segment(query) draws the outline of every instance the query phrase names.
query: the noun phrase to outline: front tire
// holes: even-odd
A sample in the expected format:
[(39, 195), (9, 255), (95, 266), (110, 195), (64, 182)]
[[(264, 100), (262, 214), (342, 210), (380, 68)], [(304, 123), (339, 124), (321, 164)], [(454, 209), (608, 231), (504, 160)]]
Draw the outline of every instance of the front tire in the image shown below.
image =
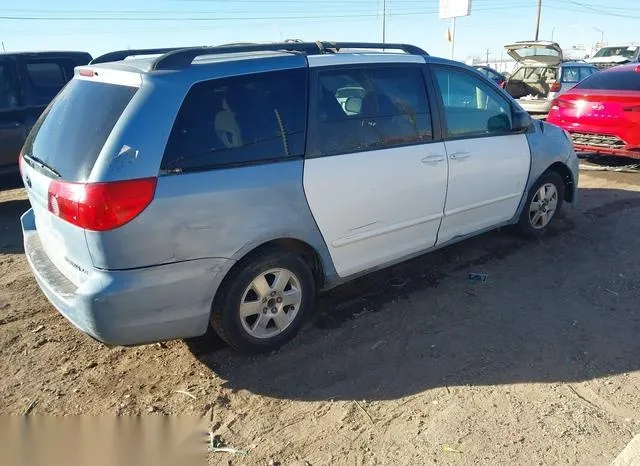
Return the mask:
[(314, 304), (315, 296), (314, 277), (307, 263), (298, 255), (287, 251), (277, 250), (266, 250), (258, 253), (238, 263), (223, 283), (213, 303), (211, 319), (212, 326), (216, 332), (229, 346), (237, 351), (259, 353), (275, 350), (293, 338), (300, 329)]
[(556, 171), (550, 171), (543, 174), (533, 186), (530, 191), (518, 222), (516, 226), (519, 233), (526, 237), (532, 238), (536, 238), (545, 234), (549, 226), (552, 222), (557, 217), (561, 210), (565, 193), (565, 186), (562, 178)]

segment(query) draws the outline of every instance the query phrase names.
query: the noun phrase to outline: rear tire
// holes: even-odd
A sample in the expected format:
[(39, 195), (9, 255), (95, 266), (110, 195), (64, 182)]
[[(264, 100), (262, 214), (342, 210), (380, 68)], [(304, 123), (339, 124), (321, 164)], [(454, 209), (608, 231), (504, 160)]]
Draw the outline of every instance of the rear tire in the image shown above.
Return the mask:
[(261, 353), (275, 350), (289, 341), (297, 334), (314, 304), (315, 296), (314, 277), (308, 264), (298, 254), (276, 249), (269, 249), (255, 254), (239, 262), (225, 279), (219, 290), (212, 306), (211, 323), (214, 330), (230, 347), (239, 352)]
[(545, 234), (549, 226), (557, 217), (561, 210), (565, 193), (565, 186), (562, 178), (556, 171), (548, 171), (543, 174), (533, 186), (530, 191), (516, 227), (516, 230), (523, 236), (530, 238), (536, 238)]

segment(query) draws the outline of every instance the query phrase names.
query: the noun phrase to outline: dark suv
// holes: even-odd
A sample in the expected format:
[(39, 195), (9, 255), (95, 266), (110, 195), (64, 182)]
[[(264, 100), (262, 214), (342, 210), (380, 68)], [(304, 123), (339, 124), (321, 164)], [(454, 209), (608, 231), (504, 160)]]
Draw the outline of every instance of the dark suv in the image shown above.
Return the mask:
[(75, 66), (88, 64), (92, 58), (87, 52), (62, 52), (36, 52), (0, 53), (0, 174), (17, 171), (18, 166), (17, 162), (20, 151), (32, 126), (49, 103), (69, 80), (73, 77)]

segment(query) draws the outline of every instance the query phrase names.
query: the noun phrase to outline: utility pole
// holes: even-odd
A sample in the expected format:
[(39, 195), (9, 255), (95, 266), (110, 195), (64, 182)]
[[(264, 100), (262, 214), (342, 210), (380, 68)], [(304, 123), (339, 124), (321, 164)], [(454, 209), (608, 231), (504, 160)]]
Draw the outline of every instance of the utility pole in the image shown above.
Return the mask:
[(488, 47), (486, 50), (486, 63), (488, 67), (489, 64), (489, 56), (490, 50)]
[(542, 0), (538, 0), (537, 17), (536, 23), (535, 40), (538, 41), (539, 36), (540, 22), (541, 18)]
[(383, 0), (383, 15), (382, 34), (382, 40), (383, 44), (386, 43), (386, 0)]
[(450, 59), (454, 61), (455, 43), (455, 33), (456, 21), (456, 17), (452, 17), (451, 36), (451, 40)]

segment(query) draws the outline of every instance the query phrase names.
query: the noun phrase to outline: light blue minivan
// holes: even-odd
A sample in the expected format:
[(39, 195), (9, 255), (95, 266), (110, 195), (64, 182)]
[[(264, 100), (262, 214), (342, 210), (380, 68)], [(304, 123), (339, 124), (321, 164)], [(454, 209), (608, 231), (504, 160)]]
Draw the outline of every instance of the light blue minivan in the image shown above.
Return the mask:
[(26, 255), (41, 289), (57, 309), (80, 330), (107, 344), (129, 345), (204, 335), (209, 325), (233, 348), (243, 351), (270, 351), (292, 338), (312, 310), (316, 293), (362, 275), (497, 227), (513, 225), (529, 237), (543, 234), (565, 202), (575, 202), (579, 168), (570, 140), (560, 128), (532, 120), (512, 98), (469, 66), (429, 56), (416, 46), (395, 44), (285, 42), (176, 49), (132, 50), (111, 53), (81, 67), (36, 123), (21, 153), (20, 168), (32, 208), (22, 218)]

